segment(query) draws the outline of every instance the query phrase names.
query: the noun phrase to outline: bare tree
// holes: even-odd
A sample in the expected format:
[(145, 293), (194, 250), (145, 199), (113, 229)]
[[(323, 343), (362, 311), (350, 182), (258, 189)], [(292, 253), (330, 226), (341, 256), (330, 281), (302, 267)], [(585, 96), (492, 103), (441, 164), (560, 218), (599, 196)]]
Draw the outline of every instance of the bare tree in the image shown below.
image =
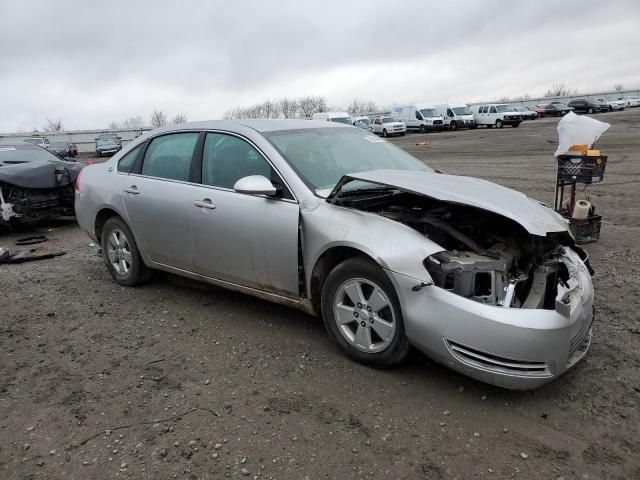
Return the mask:
[[(546, 97), (556, 97), (567, 96), (572, 94), (571, 89), (567, 87), (564, 82), (556, 82), (547, 91), (544, 95)], [(573, 94), (577, 94), (577, 89), (575, 89)]]
[(618, 92), (621, 92), (623, 90), (624, 86), (623, 84), (619, 83), (618, 83), (614, 85), (614, 89)]
[(172, 124), (178, 124), (185, 123), (188, 121), (186, 115), (182, 114), (176, 114), (171, 121)]
[(372, 100), (364, 101), (358, 99), (354, 99), (347, 108), (347, 112), (352, 115), (367, 113), (375, 112), (378, 108), (376, 104)]
[(163, 111), (155, 110), (154, 110), (150, 118), (150, 125), (154, 128), (158, 128), (167, 125), (168, 123), (165, 113)]
[(59, 132), (63, 131), (62, 119), (55, 120), (51, 120), (47, 118), (47, 124), (43, 129), (44, 132)]
[(299, 108), (303, 116), (309, 119), (315, 111), (315, 101), (313, 96), (306, 96), (298, 99)]
[(279, 108), (281, 113), (284, 118), (295, 118), (298, 111), (298, 103), (296, 99), (285, 98), (278, 100)]
[(139, 129), (143, 127), (144, 125), (144, 121), (142, 116), (134, 116), (126, 119), (121, 124), (122, 128), (133, 129)]
[(117, 122), (113, 121), (109, 123), (107, 128), (111, 130), (115, 130), (120, 128), (119, 124)]

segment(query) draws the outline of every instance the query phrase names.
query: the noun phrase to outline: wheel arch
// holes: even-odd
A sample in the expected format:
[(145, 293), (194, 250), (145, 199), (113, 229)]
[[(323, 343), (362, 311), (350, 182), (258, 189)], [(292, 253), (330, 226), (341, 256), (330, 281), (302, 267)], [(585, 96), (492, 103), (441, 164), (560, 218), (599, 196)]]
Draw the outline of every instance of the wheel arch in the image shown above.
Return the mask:
[(322, 253), (316, 260), (309, 276), (308, 289), (309, 298), (316, 313), (321, 315), (321, 295), (324, 284), (329, 273), (339, 264), (345, 260), (359, 256), (367, 259), (373, 263), (382, 267), (382, 265), (362, 249), (346, 245), (337, 245), (329, 248)]

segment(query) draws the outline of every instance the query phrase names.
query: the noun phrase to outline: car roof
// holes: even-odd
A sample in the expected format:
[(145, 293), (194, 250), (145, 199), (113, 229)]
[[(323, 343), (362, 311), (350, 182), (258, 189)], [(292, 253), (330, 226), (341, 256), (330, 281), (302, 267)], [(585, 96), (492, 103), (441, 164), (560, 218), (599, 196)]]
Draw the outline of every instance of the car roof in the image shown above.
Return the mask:
[(191, 122), (164, 127), (150, 132), (152, 135), (164, 131), (195, 130), (193, 129), (212, 130), (218, 129), (225, 130), (235, 130), (242, 127), (247, 127), (260, 132), (265, 132), (285, 130), (310, 129), (319, 128), (356, 128), (354, 126), (338, 123), (328, 122), (321, 120), (291, 119), (248, 119), (244, 120), (218, 120)]
[(0, 141), (0, 148), (5, 147), (16, 147), (23, 150), (42, 150), (43, 148), (37, 145), (28, 142), (22, 141)]

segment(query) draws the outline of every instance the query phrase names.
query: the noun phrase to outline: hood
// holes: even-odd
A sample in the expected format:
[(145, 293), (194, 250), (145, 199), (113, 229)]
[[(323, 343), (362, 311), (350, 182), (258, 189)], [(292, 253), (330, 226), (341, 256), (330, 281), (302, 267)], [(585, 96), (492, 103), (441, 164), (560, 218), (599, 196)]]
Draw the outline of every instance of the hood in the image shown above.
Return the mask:
[(0, 181), (23, 188), (32, 188), (36, 189), (61, 187), (71, 184), (75, 181), (80, 171), (85, 165), (72, 162), (50, 160), (52, 161), (37, 161), (12, 164), (0, 164)]
[(441, 174), (430, 172), (414, 172), (394, 170), (375, 170), (343, 176), (334, 189), (327, 197), (329, 201), (338, 194), (344, 184), (351, 180), (361, 180), (392, 187), (416, 194), (421, 194), (442, 201), (466, 205), (493, 212), (515, 221), (533, 235), (545, 236), (549, 233), (568, 231), (568, 225), (560, 215), (536, 201), (519, 192), (488, 181), (470, 177)]
[(393, 127), (400, 126), (402, 127), (406, 125), (402, 122), (388, 122), (381, 125), (385, 126), (389, 126)]

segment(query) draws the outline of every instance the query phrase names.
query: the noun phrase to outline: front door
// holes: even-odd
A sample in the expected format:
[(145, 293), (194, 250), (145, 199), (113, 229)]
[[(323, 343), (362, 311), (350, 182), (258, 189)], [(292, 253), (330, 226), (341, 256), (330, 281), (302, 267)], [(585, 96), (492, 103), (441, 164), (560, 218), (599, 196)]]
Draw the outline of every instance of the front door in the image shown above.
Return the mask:
[[(299, 206), (275, 170), (260, 152), (246, 140), (238, 136), (224, 133), (207, 133), (202, 158), (202, 185), (192, 192), (190, 218), (193, 238), (195, 271), (206, 276), (291, 297), (297, 297), (299, 293), (298, 280), (298, 234)], [(278, 194), (273, 197), (236, 193), (233, 188), (238, 179), (251, 175), (262, 175), (270, 179), (278, 188)]]

